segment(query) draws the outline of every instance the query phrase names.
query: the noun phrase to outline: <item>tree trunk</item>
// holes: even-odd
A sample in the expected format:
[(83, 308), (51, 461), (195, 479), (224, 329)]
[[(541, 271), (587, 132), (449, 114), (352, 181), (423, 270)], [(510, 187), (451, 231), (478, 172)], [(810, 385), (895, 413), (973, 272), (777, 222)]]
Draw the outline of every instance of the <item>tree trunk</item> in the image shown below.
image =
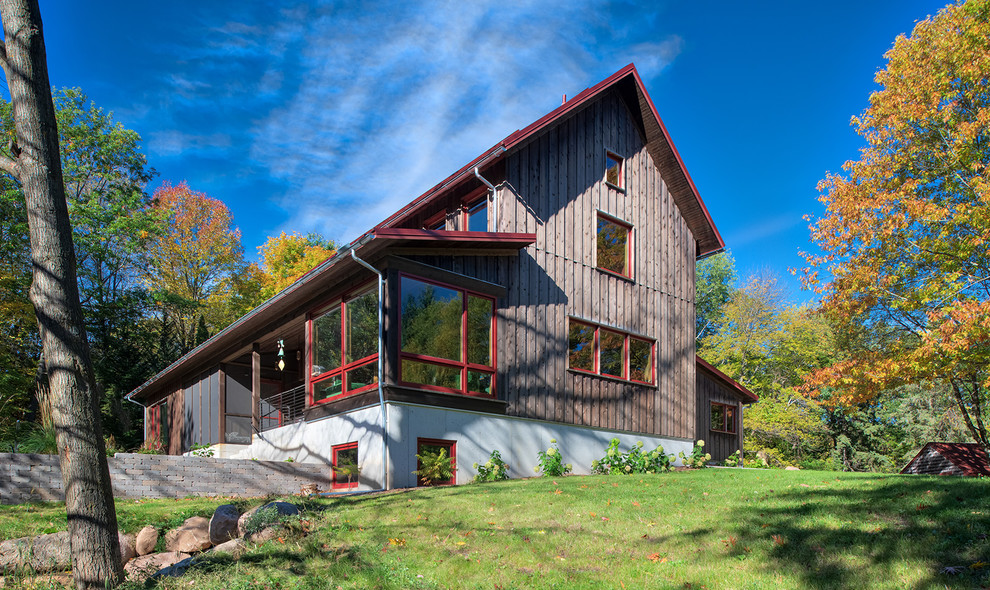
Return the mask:
[(37, 316), (49, 382), (49, 392), (63, 478), (75, 586), (80, 589), (112, 587), (121, 580), (122, 571), (114, 503), (99, 413), (99, 405), (77, 286), (75, 258), (60, 161), (55, 114), (49, 82), (38, 0), (0, 0), (0, 16), (3, 22), (4, 40), (0, 57), (12, 98), (17, 145), (11, 150), (15, 159), (2, 158), (0, 167), (21, 181), (27, 206), (33, 270), (30, 298)]

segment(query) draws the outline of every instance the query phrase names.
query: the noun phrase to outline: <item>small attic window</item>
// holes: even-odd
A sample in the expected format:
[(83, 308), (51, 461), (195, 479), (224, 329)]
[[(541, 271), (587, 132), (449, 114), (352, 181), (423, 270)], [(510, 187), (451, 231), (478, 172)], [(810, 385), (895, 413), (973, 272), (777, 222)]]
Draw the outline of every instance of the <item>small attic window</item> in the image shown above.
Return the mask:
[(624, 189), (623, 176), (623, 158), (612, 152), (606, 152), (605, 182), (614, 187), (620, 189)]

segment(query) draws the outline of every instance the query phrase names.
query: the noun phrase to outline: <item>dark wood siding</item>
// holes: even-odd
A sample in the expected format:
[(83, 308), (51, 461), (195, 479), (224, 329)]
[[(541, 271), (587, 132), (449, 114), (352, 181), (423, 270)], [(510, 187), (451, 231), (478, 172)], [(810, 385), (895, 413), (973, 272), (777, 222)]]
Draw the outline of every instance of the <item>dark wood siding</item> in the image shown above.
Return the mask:
[[(704, 370), (698, 370), (696, 374), (697, 380), (697, 405), (696, 438), (706, 441), (705, 450), (712, 455), (712, 461), (722, 461), (733, 453), (742, 448), (742, 404), (737, 395), (731, 392), (725, 385), (709, 376)], [(736, 433), (730, 434), (711, 430), (711, 402), (716, 402), (731, 406), (735, 408)]]
[[(694, 292), (694, 239), (645, 147), (642, 132), (619, 97), (613, 92), (506, 156), (506, 183), (499, 192), (499, 231), (536, 232), (538, 241), (514, 259), (503, 259), (507, 297), (499, 303), (499, 396), (506, 401), (511, 415), (690, 439), (695, 437)], [(638, 385), (574, 372), (567, 369), (567, 329), (569, 317), (583, 318), (657, 340), (657, 386)], [(595, 243), (597, 211), (631, 224), (632, 276), (629, 280), (596, 269)], [(606, 150), (624, 158), (624, 192), (604, 183)]]

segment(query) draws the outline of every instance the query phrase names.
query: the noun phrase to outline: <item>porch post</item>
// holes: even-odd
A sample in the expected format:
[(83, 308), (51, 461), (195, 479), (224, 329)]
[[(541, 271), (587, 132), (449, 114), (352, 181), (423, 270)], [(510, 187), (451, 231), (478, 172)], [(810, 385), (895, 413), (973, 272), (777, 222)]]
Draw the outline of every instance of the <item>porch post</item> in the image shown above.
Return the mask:
[(743, 415), (744, 404), (741, 400), (737, 402), (738, 410), (738, 422), (737, 426), (738, 434), (737, 432), (738, 440), (738, 449), (740, 460), (738, 464), (739, 468), (743, 467), (744, 446)]
[(254, 432), (260, 432), (261, 427), (260, 418), (261, 380), (261, 355), (259, 343), (254, 343), (252, 351), (252, 425)]

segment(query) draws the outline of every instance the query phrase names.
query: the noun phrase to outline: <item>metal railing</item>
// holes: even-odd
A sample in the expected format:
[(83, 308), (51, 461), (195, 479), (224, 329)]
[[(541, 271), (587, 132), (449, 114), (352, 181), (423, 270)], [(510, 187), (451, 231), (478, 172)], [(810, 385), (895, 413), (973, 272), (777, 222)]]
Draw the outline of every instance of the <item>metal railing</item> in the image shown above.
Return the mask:
[(263, 432), (289, 424), (302, 421), (304, 417), (306, 402), (306, 388), (305, 384), (273, 395), (261, 400), (260, 430)]

